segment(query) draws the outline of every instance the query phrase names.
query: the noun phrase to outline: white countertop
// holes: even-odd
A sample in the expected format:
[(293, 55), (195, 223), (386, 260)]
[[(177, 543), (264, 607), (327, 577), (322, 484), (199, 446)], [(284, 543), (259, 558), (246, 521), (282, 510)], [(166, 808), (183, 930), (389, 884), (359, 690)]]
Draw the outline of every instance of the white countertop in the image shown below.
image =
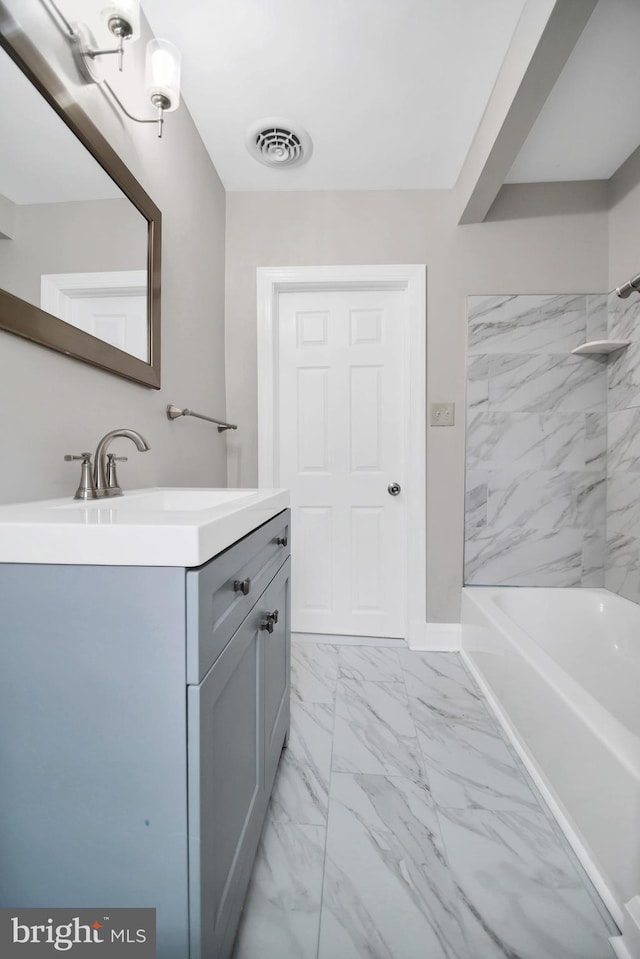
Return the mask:
[(0, 563), (23, 563), (146, 566), (199, 566), (289, 506), (289, 491), (280, 489), (225, 490), (161, 488), (127, 491), (124, 496), (84, 502), (67, 498), (0, 506)]

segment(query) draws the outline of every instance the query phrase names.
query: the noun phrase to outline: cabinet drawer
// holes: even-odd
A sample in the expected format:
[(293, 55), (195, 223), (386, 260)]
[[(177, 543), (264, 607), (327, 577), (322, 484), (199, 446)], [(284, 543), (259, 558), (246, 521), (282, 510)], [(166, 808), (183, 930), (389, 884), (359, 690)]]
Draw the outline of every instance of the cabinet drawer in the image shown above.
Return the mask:
[(187, 599), (187, 681), (190, 685), (199, 683), (280, 567), (290, 554), (289, 535), (290, 511), (285, 510), (201, 567), (187, 571), (186, 595)]

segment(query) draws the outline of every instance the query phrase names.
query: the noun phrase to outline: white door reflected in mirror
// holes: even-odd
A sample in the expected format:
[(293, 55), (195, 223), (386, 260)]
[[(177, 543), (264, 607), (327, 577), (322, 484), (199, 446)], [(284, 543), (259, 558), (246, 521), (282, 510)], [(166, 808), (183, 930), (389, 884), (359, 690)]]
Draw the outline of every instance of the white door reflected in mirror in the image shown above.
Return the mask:
[(41, 308), (68, 323), (146, 362), (150, 359), (147, 321), (146, 272), (141, 270), (92, 273), (60, 274), (42, 275), (41, 280)]

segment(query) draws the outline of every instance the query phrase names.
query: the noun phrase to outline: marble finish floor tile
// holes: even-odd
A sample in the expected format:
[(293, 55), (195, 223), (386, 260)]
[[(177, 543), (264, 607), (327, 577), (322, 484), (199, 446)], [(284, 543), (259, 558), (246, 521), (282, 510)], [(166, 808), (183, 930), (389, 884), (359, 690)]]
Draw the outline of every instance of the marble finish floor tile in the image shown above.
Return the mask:
[(339, 649), (339, 676), (343, 679), (386, 682), (403, 682), (403, 676), (397, 650), (383, 647), (350, 646)]
[(325, 827), (267, 822), (262, 837), (234, 948), (233, 959), (316, 959), (318, 938), (325, 845)]
[(320, 959), (468, 959), (453, 883), (444, 855), (437, 817), (424, 784), (401, 778), (363, 775), (335, 774), (332, 780), (319, 952)]
[(277, 775), (272, 794), (268, 816), (274, 821), (326, 825), (333, 734), (334, 710), (332, 705), (324, 703), (292, 703), (291, 708), (291, 726), (288, 747), (283, 750)]
[(438, 814), (449, 861), (458, 888), (465, 933), (473, 959), (595, 959), (613, 959), (607, 929), (549, 823), (541, 812), (509, 812), (439, 809)]
[(283, 752), (237, 940), (233, 959), (614, 959), (608, 940), (615, 927), (513, 749), (457, 653), (413, 653), (405, 649), (367, 649), (306, 642), (292, 647), (292, 725), (289, 748)]
[(432, 721), (457, 722), (483, 729), (494, 730), (495, 724), (488, 711), (480, 691), (465, 668), (459, 655), (455, 653), (427, 653), (402, 650), (399, 654), (413, 716), (417, 726), (429, 729)]
[(292, 644), (291, 651), (291, 702), (297, 702), (334, 704), (338, 669), (338, 648), (330, 644)]
[(528, 785), (512, 753), (497, 730), (475, 729), (460, 723), (446, 723), (434, 721), (428, 726), (421, 724), (418, 728), (418, 739), (422, 752), (427, 777), (434, 802), (441, 807), (507, 810), (530, 809), (539, 810), (538, 800)]
[(422, 762), (414, 723), (409, 710), (407, 694), (404, 683), (398, 682), (381, 683), (339, 679), (338, 685), (332, 766), (333, 771), (422, 777)]

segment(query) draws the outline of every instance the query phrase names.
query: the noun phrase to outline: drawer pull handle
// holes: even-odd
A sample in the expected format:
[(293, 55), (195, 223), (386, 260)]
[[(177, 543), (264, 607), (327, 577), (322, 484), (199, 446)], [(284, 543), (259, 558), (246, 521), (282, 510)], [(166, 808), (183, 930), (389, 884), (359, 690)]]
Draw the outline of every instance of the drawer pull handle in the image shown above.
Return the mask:
[(233, 585), (234, 591), (238, 592), (242, 592), (243, 595), (248, 595), (251, 589), (251, 579), (247, 577), (246, 579), (242, 580), (235, 580)]
[(278, 537), (276, 540), (277, 545), (284, 547), (288, 546), (288, 538), (286, 535), (282, 537)]
[(261, 623), (259, 628), (272, 634), (274, 630), (274, 626), (278, 621), (279, 615), (279, 611), (275, 610), (274, 612), (266, 614), (266, 619)]

